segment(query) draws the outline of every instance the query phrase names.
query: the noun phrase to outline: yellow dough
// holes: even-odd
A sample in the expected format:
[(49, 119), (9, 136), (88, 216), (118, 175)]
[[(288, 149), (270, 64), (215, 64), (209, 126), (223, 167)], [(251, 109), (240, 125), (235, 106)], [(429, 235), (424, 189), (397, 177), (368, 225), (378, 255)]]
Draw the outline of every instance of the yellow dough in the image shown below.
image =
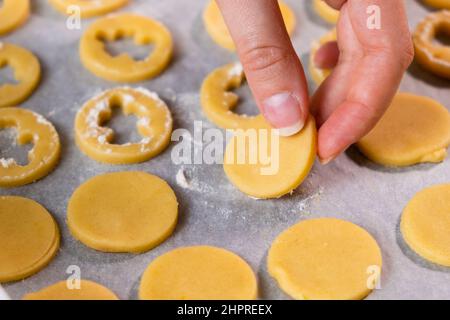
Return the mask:
[(417, 62), (425, 69), (436, 75), (450, 80), (450, 46), (438, 43), (436, 40), (437, 35), (441, 33), (445, 34), (449, 37), (450, 33), (450, 10), (443, 10), (429, 14), (417, 26), (414, 32), (413, 37), (415, 49), (415, 57)]
[[(220, 46), (231, 51), (235, 51), (235, 47), (234, 42), (229, 32), (218, 6), (214, 0), (210, 0), (204, 11), (203, 16), (203, 20), (207, 31), (213, 40)], [(287, 4), (286, 5), (283, 1), (279, 1), (280, 8), (285, 22), (286, 28), (289, 34), (292, 34), (295, 28), (296, 22), (295, 14), (292, 11)]]
[(432, 186), (424, 190), (415, 195), (405, 208), (401, 220), (401, 231), (406, 242), (414, 251), (424, 258), (432, 262), (449, 267), (450, 267), (450, 184)]
[(331, 24), (336, 24), (338, 21), (340, 12), (331, 7), (323, 0), (314, 0), (313, 3), (313, 7), (317, 14), (326, 21)]
[(80, 289), (69, 289), (66, 281), (61, 281), (48, 287), (42, 289), (36, 292), (27, 294), (23, 297), (23, 300), (118, 300), (118, 298), (112, 291), (105, 287), (101, 285), (91, 281), (85, 280), (80, 280)]
[(428, 162), (437, 163), (442, 161), (446, 158), (447, 152), (447, 148), (450, 144), (450, 115), (446, 108), (431, 98), (405, 93), (398, 93), (394, 99), (391, 105), (386, 113), (377, 125), (367, 136), (357, 143), (358, 148), (371, 160), (382, 165), (393, 166), (408, 166), (420, 163)]
[[(325, 44), (329, 42), (337, 40), (337, 36), (336, 29), (334, 29), (328, 33), (317, 41), (312, 44), (309, 63), (309, 70), (312, 78), (316, 84), (316, 85), (320, 85), (331, 73), (333, 69), (322, 69), (318, 68), (315, 64), (315, 56), (320, 47)], [(321, 1), (323, 0), (318, 0)]]
[(429, 6), (440, 9), (450, 9), (450, 0), (423, 0), (424, 3)]
[(158, 177), (142, 172), (118, 172), (97, 176), (84, 183), (75, 191), (70, 199), (68, 206), (67, 222), (72, 235), (86, 245), (97, 250), (107, 252), (124, 252), (139, 253), (147, 251), (155, 247), (171, 235), (177, 223), (178, 205), (174, 192), (166, 182)]
[(60, 239), (58, 227), (54, 220), (47, 210), (35, 201), (25, 198), (13, 196), (0, 196), (0, 242), (1, 246), (0, 255), (0, 283), (21, 280), (36, 273), (45, 267), (53, 258), (56, 254), (59, 247), (59, 241)]
[[(157, 95), (142, 88), (135, 89), (124, 87), (106, 91), (88, 101), (78, 112), (75, 122), (75, 132), (77, 144), (82, 151), (90, 157), (98, 161), (113, 164), (128, 164), (146, 161), (162, 152), (169, 144), (173, 126), (172, 116), (166, 105)], [(114, 136), (114, 131), (101, 125), (109, 120), (115, 107), (120, 107), (126, 115), (134, 114), (138, 118), (137, 129), (143, 137), (139, 143), (130, 143), (119, 145), (113, 144)]]
[(17, 28), (21, 25), (28, 19), (30, 12), (30, 0), (3, 0), (3, 4), (0, 8), (0, 35), (6, 34)]
[(0, 69), (8, 65), (14, 69), (14, 76), (18, 83), (16, 84), (11, 84), (7, 83), (0, 86), (0, 107), (9, 107), (17, 105), (27, 99), (38, 85), (40, 78), (40, 66), (39, 61), (32, 53), (25, 49), (14, 45), (0, 42)]
[(279, 235), (270, 248), (268, 256), (268, 269), (271, 276), (275, 278), (282, 289), (294, 299), (326, 300), (330, 299), (349, 300), (363, 299), (368, 295), (377, 283), (381, 274), (382, 258), (378, 245), (369, 233), (355, 224), (341, 220), (329, 218), (323, 218), (303, 221), (291, 227)]
[(28, 164), (23, 166), (17, 164), (13, 158), (6, 159), (0, 158), (0, 187), (10, 187), (21, 186), (35, 181), (47, 175), (58, 163), (60, 152), (60, 143), (58, 135), (53, 125), (40, 115), (28, 110), (17, 108), (5, 108), (0, 110), (0, 129), (9, 128), (15, 128), (17, 131), (17, 143), (21, 145), (29, 143), (33, 143), (33, 147), (28, 154)]
[(249, 265), (237, 255), (224, 249), (210, 246), (195, 246), (175, 249), (155, 259), (148, 267), (142, 277), (139, 292), (140, 299), (145, 300), (248, 300), (257, 298), (257, 283), (255, 275)]
[[(83, 65), (91, 72), (97, 76), (110, 81), (123, 82), (137, 82), (147, 80), (157, 75), (163, 71), (170, 61), (173, 49), (172, 37), (167, 28), (159, 22), (143, 16), (132, 14), (121, 14), (119, 15), (113, 15), (102, 18), (94, 22), (83, 35), (80, 42), (80, 55)], [(145, 59), (138, 61), (134, 60), (131, 56), (126, 53), (113, 57), (106, 51), (104, 41), (112, 42), (124, 37), (129, 37), (133, 38), (136, 45), (144, 45), (151, 44), (155, 46), (152, 51)]]
[(68, 15), (73, 14), (71, 7), (75, 6), (79, 7), (80, 13), (82, 18), (87, 18), (102, 15), (111, 12), (120, 8), (126, 5), (130, 1), (126, 0), (49, 0), (50, 4), (51, 4), (59, 11), (64, 14)]
[(253, 128), (261, 121), (262, 115), (252, 116), (240, 115), (232, 112), (233, 108), (237, 105), (239, 98), (237, 95), (229, 90), (237, 88), (241, 85), (244, 79), (244, 73), (241, 63), (232, 63), (219, 68), (213, 71), (203, 82), (201, 90), (201, 103), (204, 113), (211, 122), (222, 128), (228, 129), (247, 128)]

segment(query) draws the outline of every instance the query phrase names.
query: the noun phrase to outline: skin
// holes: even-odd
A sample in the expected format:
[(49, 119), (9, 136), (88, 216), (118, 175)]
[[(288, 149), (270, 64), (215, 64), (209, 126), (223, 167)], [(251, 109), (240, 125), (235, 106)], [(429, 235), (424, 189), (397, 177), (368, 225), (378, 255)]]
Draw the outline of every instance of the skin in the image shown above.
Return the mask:
[[(403, 0), (325, 0), (331, 7), (342, 11), (337, 26), (338, 41), (326, 44), (319, 50), (315, 60), (318, 67), (325, 68), (335, 67), (332, 73), (311, 98), (308, 93), (306, 79), (302, 65), (286, 32), (280, 11), (276, 0), (216, 0), (223, 14), (231, 34), (236, 44), (238, 54), (244, 67), (249, 85), (261, 112), (273, 127), (283, 129), (295, 126), (299, 129), (303, 126), (309, 111), (314, 114), (319, 125), (318, 150), (319, 159), (325, 164), (333, 160), (354, 143), (364, 136), (375, 126), (390, 104), (398, 88), (403, 75), (413, 60), (414, 52)], [(375, 4), (381, 8), (381, 30), (367, 28), (367, 7)]]

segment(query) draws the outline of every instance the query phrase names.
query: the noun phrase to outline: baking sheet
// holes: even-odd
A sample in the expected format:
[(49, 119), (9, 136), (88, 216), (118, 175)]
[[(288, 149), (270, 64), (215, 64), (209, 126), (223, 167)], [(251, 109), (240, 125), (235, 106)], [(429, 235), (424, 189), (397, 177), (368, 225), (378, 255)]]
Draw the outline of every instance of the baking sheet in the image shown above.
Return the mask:
[[(406, 169), (388, 169), (372, 164), (352, 149), (328, 166), (316, 165), (306, 182), (291, 196), (277, 200), (263, 201), (252, 200), (233, 187), (226, 178), (221, 165), (176, 166), (171, 161), (171, 153), (174, 143), (160, 156), (143, 164), (127, 166), (111, 166), (97, 163), (82, 154), (74, 144), (73, 123), (76, 112), (83, 103), (100, 91), (117, 86), (97, 78), (83, 68), (78, 57), (78, 42), (83, 30), (67, 30), (65, 23), (67, 19), (52, 9), (46, 0), (33, 0), (33, 16), (25, 26), (0, 40), (22, 45), (37, 54), (42, 64), (43, 78), (38, 90), (23, 106), (47, 117), (57, 127), (63, 146), (60, 164), (52, 174), (36, 183), (18, 188), (0, 190), (0, 195), (19, 195), (31, 198), (41, 203), (55, 216), (62, 232), (62, 244), (60, 252), (47, 268), (26, 280), (3, 286), (12, 297), (18, 299), (27, 293), (67, 278), (66, 269), (72, 265), (80, 266), (82, 278), (96, 281), (110, 288), (122, 299), (136, 299), (140, 276), (150, 262), (156, 257), (178, 246), (205, 244), (224, 247), (242, 256), (253, 268), (258, 275), (262, 299), (288, 299), (266, 272), (266, 255), (272, 241), (281, 231), (303, 219), (328, 216), (349, 220), (364, 227), (375, 237), (382, 249), (384, 262), (381, 289), (374, 291), (367, 299), (446, 299), (450, 298), (450, 269), (428, 263), (409, 250), (399, 234), (399, 220), (403, 207), (416, 192), (431, 185), (450, 182), (450, 159), (439, 165), (421, 165)], [(172, 237), (151, 251), (140, 255), (99, 253), (86, 247), (71, 237), (65, 222), (67, 201), (76, 187), (87, 179), (99, 174), (123, 170), (142, 170), (158, 175), (170, 183), (177, 195), (180, 205), (180, 220)], [(122, 10), (143, 14), (161, 21), (172, 31), (176, 47), (174, 59), (169, 68), (158, 78), (138, 84), (159, 94), (167, 103), (175, 118), (175, 128), (192, 129), (194, 120), (204, 120), (204, 125), (209, 124), (200, 111), (199, 90), (202, 80), (214, 68), (236, 60), (235, 56), (220, 48), (211, 41), (202, 24), (201, 14), (206, 1), (190, 0), (133, 0), (131, 5)], [(292, 40), (306, 67), (311, 42), (326, 32), (331, 27), (315, 16), (309, 0), (285, 0), (296, 12), (298, 24)], [(450, 84), (424, 72), (414, 64), (402, 83), (402, 90), (430, 96), (450, 108)], [(136, 138), (133, 119), (116, 116), (112, 126), (118, 130), (121, 141)], [(411, 29), (429, 10), (417, 1), (407, 0)], [(238, 90), (245, 102), (242, 110), (256, 109), (251, 102), (248, 88)], [(177, 184), (176, 175), (182, 168), (189, 182), (189, 189)], [(13, 153), (6, 144), (4, 131), (0, 149)], [(83, 20), (82, 29), (86, 28), (92, 20)]]

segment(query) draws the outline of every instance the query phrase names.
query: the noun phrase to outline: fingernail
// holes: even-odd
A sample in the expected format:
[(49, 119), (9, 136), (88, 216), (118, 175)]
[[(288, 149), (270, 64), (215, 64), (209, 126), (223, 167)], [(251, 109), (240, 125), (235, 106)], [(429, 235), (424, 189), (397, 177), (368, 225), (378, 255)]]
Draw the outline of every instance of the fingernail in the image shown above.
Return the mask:
[(300, 103), (298, 99), (293, 94), (286, 92), (274, 95), (263, 102), (263, 114), (266, 119), (273, 127), (278, 128), (281, 136), (291, 136), (301, 131), (305, 124)]
[(319, 160), (322, 165), (326, 165), (333, 161), (338, 156), (332, 156), (324, 159), (320, 158), (319, 159)]

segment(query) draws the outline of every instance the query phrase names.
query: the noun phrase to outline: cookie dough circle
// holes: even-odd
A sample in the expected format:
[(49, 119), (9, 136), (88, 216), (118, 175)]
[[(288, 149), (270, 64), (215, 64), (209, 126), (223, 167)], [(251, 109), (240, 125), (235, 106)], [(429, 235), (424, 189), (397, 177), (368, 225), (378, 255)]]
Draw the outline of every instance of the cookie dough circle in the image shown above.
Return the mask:
[(57, 164), (60, 156), (60, 143), (58, 133), (50, 122), (40, 115), (31, 111), (19, 108), (4, 108), (0, 110), (0, 129), (7, 128), (16, 128), (17, 132), (17, 143), (21, 145), (29, 143), (33, 143), (33, 147), (28, 154), (28, 164), (23, 166), (16, 163), (14, 159), (10, 159), (0, 158), (0, 187), (13, 187), (20, 186), (31, 183), (49, 174)]
[(0, 196), (0, 241), (1, 245), (0, 256), (0, 283), (21, 280), (36, 273), (45, 267), (53, 258), (56, 254), (59, 247), (59, 231), (57, 225), (52, 217), (44, 207), (32, 200), (25, 198), (13, 196)]
[(224, 162), (224, 170), (229, 180), (241, 191), (251, 197), (261, 199), (278, 198), (291, 192), (301, 184), (310, 172), (315, 160), (317, 147), (317, 132), (314, 119), (310, 116), (301, 132), (291, 137), (280, 137), (277, 129), (273, 129), (261, 116), (256, 127), (243, 130), (235, 130), (234, 135), (226, 147)]
[[(203, 19), (205, 26), (206, 30), (213, 40), (215, 42), (220, 46), (228, 50), (232, 51), (236, 50), (234, 42), (229, 32), (225, 22), (218, 6), (215, 0), (210, 0), (205, 9), (203, 15)], [(281, 11), (288, 33), (292, 34), (295, 28), (296, 22), (295, 15), (288, 5), (282, 1), (279, 1)]]
[(450, 46), (439, 44), (435, 41), (436, 36), (441, 30), (449, 35), (450, 33), (450, 10), (442, 10), (428, 15), (423, 21), (419, 23), (413, 35), (415, 50), (416, 54), (415, 56), (418, 63), (427, 70), (438, 76), (450, 79)]
[(23, 297), (23, 300), (118, 300), (118, 297), (109, 289), (101, 285), (91, 281), (85, 280), (80, 280), (80, 289), (69, 289), (66, 281), (61, 281), (52, 285), (35, 292), (27, 294)]
[(240, 87), (244, 79), (244, 72), (241, 63), (232, 63), (219, 68), (210, 73), (204, 81), (201, 90), (201, 103), (203, 111), (209, 120), (218, 126), (226, 129), (253, 128), (261, 121), (262, 115), (252, 116), (241, 115), (232, 112), (233, 108), (238, 104), (239, 96), (229, 90)]
[(450, 267), (450, 184), (444, 184), (431, 187), (417, 193), (404, 209), (401, 221), (401, 231), (405, 241), (414, 251), (424, 258), (434, 263)]
[[(309, 68), (310, 74), (312, 78), (316, 85), (320, 85), (331, 73), (333, 69), (324, 69), (318, 68), (315, 64), (315, 56), (317, 52), (321, 47), (323, 45), (329, 42), (337, 41), (337, 34), (336, 29), (334, 29), (328, 33), (317, 41), (315, 41), (312, 45), (310, 56), (309, 64)], [(324, 0), (320, 0), (321, 2)]]
[(250, 267), (242, 258), (227, 250), (220, 248), (208, 246), (195, 246), (175, 249), (158, 257), (151, 263), (143, 274), (139, 290), (139, 297), (143, 300), (248, 300), (257, 298), (257, 283), (255, 275)]
[[(171, 137), (173, 122), (171, 114), (165, 103), (159, 99), (158, 95), (142, 88), (135, 89), (124, 87), (106, 91), (88, 101), (78, 112), (75, 121), (75, 129), (76, 143), (85, 154), (98, 161), (111, 164), (128, 164), (146, 161), (162, 152), (168, 146)], [(120, 107), (126, 115), (133, 114), (138, 118), (137, 125), (138, 132), (142, 135), (142, 139), (139, 143), (113, 144), (114, 131), (101, 125), (111, 118), (113, 107)]]
[(30, 14), (30, 0), (3, 0), (3, 4), (0, 8), (0, 35), (8, 33), (22, 25), (28, 18)]
[(73, 7), (75, 6), (79, 8), (79, 12), (82, 18), (87, 18), (102, 15), (116, 10), (126, 5), (130, 1), (126, 0), (97, 0), (93, 1), (79, 0), (49, 0), (50, 4), (59, 11), (63, 14), (68, 15), (72, 15), (74, 12)]
[[(132, 14), (121, 14), (108, 16), (100, 19), (91, 24), (82, 37), (80, 43), (80, 55), (83, 65), (91, 72), (99, 77), (110, 81), (121, 82), (138, 82), (150, 79), (161, 73), (166, 67), (171, 59), (173, 48), (173, 44), (171, 35), (167, 28), (159, 22), (143, 16)], [(123, 53), (117, 56), (112, 56), (106, 51), (104, 41), (115, 41), (122, 37), (132, 37), (137, 45), (142, 45), (153, 44), (154, 47), (152, 51), (145, 59), (137, 61), (133, 59), (129, 54)]]
[(450, 0), (423, 0), (424, 3), (429, 6), (440, 9), (450, 9)]
[(340, 11), (336, 10), (330, 6), (323, 0), (314, 0), (313, 3), (313, 7), (316, 13), (323, 19), (327, 22), (331, 24), (335, 24), (338, 22)]
[(437, 163), (442, 161), (446, 158), (447, 152), (447, 148), (450, 144), (450, 115), (446, 108), (431, 98), (405, 93), (399, 93), (395, 97), (391, 105), (386, 113), (374, 129), (365, 137), (357, 143), (358, 148), (371, 160), (382, 165), (403, 167), (426, 162)]
[(67, 222), (72, 235), (87, 246), (102, 252), (121, 252), (140, 253), (145, 252), (157, 246), (171, 235), (177, 223), (178, 207), (176, 195), (166, 182), (158, 177), (144, 172), (119, 172), (101, 175), (90, 179), (77, 188), (70, 199), (68, 206)]
[(377, 243), (369, 233), (357, 225), (346, 221), (330, 218), (322, 218), (303, 221), (291, 227), (279, 235), (271, 246), (268, 256), (268, 268), (270, 275), (276, 279), (279, 285), (287, 294), (296, 299), (321, 300), (337, 299), (342, 300), (353, 300), (365, 298), (377, 282), (381, 273), (382, 257), (380, 249)]
[(0, 68), (4, 67), (8, 65), (14, 70), (14, 76), (18, 83), (16, 84), (12, 84), (8, 83), (0, 85), (0, 107), (9, 107), (14, 106), (26, 100), (33, 92), (40, 80), (40, 64), (38, 59), (30, 51), (15, 45), (0, 42)]

